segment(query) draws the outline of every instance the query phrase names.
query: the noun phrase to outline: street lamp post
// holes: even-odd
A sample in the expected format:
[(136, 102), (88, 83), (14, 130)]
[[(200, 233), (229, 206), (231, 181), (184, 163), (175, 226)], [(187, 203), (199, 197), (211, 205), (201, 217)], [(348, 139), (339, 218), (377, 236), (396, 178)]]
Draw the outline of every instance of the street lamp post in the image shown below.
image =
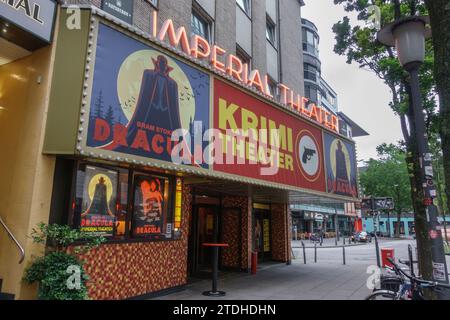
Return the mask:
[(425, 58), (425, 39), (431, 36), (431, 31), (427, 26), (430, 18), (426, 17), (413, 16), (398, 20), (384, 27), (378, 34), (378, 40), (383, 44), (389, 46), (395, 46), (397, 50), (400, 63), (410, 75), (411, 96), (414, 119), (415, 132), (419, 154), (421, 179), (423, 183), (424, 195), (424, 204), (426, 209), (428, 226), (428, 232), (431, 242), (433, 276), (436, 281), (448, 283), (448, 275), (440, 224), (438, 220), (437, 208), (434, 204), (434, 199), (436, 196), (436, 188), (433, 181), (433, 177), (432, 156), (429, 149), (428, 140), (425, 128), (425, 124), (421, 97), (419, 77), (419, 69)]

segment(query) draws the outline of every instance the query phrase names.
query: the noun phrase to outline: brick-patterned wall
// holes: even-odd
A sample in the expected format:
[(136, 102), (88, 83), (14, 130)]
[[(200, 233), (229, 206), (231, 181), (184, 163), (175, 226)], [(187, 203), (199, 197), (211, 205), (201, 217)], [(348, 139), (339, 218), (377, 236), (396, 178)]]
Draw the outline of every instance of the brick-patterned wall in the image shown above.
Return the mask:
[(182, 238), (178, 241), (153, 242), (145, 243), (106, 244), (81, 256), (85, 263), (85, 269), (90, 278), (88, 286), (90, 298), (98, 300), (124, 299), (162, 290), (186, 284), (187, 278), (187, 260), (189, 217), (191, 215), (192, 201), (191, 189), (185, 185), (183, 192), (183, 205)]
[(239, 268), (241, 263), (239, 251), (241, 247), (240, 239), (241, 237), (241, 223), (240, 219), (242, 210), (238, 209), (229, 209), (223, 208), (221, 216), (221, 224), (222, 222), (221, 231), (222, 237), (221, 242), (226, 243), (230, 246), (221, 250), (222, 266), (225, 267), (235, 268)]
[[(237, 197), (225, 196), (222, 201), (223, 211), (226, 212), (226, 208), (240, 208), (242, 213), (241, 216), (241, 220), (239, 224), (242, 239), (241, 254), (242, 260), (241, 258), (240, 267), (246, 271), (249, 267), (249, 263), (250, 261), (249, 256), (251, 248), (251, 211), (248, 207), (252, 204), (247, 197)], [(232, 232), (233, 235), (238, 235), (238, 232)], [(235, 251), (235, 255), (239, 257), (239, 253)], [(227, 251), (223, 250), (224, 254)]]
[(287, 214), (286, 205), (282, 204), (274, 204), (271, 209), (272, 225), (272, 260), (286, 262), (289, 260), (289, 256), (286, 243), (289, 239), (288, 238), (288, 228), (286, 216)]

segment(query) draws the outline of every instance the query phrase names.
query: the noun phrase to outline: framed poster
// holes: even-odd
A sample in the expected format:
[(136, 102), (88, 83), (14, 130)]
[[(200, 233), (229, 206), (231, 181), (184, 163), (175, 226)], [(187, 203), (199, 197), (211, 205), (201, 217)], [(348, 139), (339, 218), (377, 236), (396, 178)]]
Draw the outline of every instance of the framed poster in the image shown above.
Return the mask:
[(90, 166), (86, 166), (82, 194), (81, 212), (80, 231), (101, 236), (113, 236), (114, 234), (116, 219), (116, 204), (117, 198), (118, 172), (98, 167)]
[(142, 237), (154, 239), (165, 239), (167, 233), (164, 229), (167, 217), (168, 203), (169, 181), (168, 179), (154, 176), (142, 175), (135, 175), (134, 192), (134, 198), (132, 222), (133, 234), (136, 237)]

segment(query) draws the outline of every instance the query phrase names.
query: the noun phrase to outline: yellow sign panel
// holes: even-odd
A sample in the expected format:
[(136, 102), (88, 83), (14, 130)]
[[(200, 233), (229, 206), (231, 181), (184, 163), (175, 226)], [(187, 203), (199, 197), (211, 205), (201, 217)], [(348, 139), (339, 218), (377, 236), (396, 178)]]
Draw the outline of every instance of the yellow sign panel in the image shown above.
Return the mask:
[(263, 223), (264, 241), (264, 252), (269, 252), (271, 251), (270, 242), (270, 220), (268, 219), (264, 219)]
[(177, 179), (176, 184), (175, 204), (175, 214), (174, 225), (175, 229), (179, 229), (181, 228), (182, 214), (182, 183), (181, 179)]

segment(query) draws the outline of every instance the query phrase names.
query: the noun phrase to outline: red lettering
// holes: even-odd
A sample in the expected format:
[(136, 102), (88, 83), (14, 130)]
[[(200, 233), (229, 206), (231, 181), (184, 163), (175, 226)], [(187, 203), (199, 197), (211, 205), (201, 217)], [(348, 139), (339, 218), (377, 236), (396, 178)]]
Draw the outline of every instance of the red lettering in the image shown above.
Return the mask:
[(148, 152), (150, 152), (150, 147), (147, 136), (146, 132), (143, 130), (138, 130), (138, 131), (135, 138), (133, 143), (131, 146), (131, 148), (136, 149), (142, 149)]
[(157, 154), (161, 154), (164, 152), (164, 148), (162, 146), (163, 141), (164, 143), (164, 138), (162, 135), (156, 134), (152, 139), (152, 147), (153, 151)]
[(119, 146), (123, 146), (127, 147), (128, 145), (126, 138), (128, 130), (126, 127), (120, 124), (116, 124), (114, 127), (114, 135), (113, 142), (114, 140), (114, 145)]
[(95, 123), (94, 140), (101, 142), (105, 141), (109, 138), (111, 131), (110, 127), (107, 121), (97, 118), (95, 121)]

